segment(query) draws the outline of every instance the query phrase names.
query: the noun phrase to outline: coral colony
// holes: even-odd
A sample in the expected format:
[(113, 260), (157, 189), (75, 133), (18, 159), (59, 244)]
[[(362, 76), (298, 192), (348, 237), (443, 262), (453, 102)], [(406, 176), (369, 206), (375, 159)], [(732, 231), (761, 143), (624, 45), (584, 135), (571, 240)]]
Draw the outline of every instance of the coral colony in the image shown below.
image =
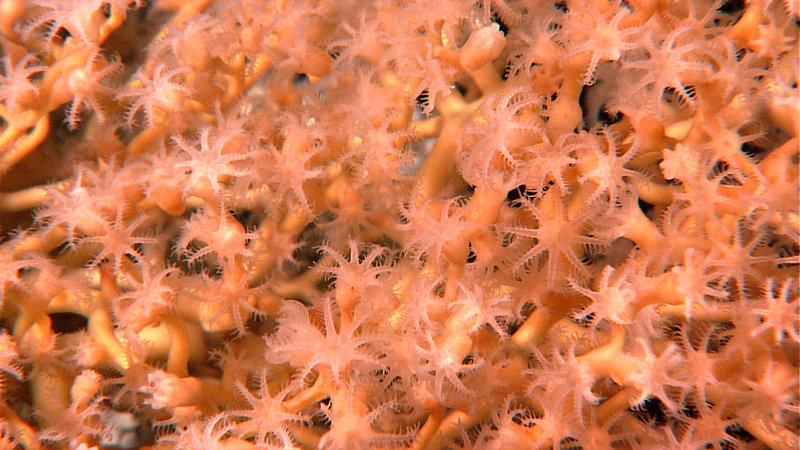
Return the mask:
[(800, 230), (798, 187), (798, 2), (794, 0), (363, 0), (0, 0), (0, 443), (2, 448), (298, 449), (797, 449), (800, 428), (798, 282)]

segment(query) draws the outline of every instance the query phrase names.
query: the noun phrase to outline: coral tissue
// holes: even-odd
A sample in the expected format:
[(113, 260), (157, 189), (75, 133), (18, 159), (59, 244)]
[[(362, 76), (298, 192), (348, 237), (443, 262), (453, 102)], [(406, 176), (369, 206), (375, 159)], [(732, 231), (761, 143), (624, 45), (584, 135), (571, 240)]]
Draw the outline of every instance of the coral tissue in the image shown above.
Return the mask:
[(798, 448), (800, 341), (800, 199), (798, 195), (798, 5), (796, 0), (370, 0), (0, 0), (0, 444), (3, 448), (300, 449), (512, 449), (757, 448)]

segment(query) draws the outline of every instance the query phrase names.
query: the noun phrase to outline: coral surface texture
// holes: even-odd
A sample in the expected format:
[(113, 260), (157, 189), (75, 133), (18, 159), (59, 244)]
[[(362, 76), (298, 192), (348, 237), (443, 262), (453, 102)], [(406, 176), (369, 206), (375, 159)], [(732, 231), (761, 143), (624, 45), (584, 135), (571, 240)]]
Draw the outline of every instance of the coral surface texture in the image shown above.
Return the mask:
[(0, 0), (0, 449), (498, 449), (755, 449), (796, 450), (800, 445), (800, 244), (798, 0)]

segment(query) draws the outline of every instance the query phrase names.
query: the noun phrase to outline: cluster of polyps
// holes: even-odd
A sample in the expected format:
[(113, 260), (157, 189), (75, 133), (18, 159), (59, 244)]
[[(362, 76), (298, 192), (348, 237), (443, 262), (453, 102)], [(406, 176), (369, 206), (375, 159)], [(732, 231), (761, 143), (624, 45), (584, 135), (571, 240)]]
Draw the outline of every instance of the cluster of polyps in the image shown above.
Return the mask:
[(324, 1), (260, 1), (0, 0), (0, 223), (5, 231), (0, 248), (0, 369), (3, 375), (0, 421), (4, 443), (23, 447), (286, 448), (510, 448), (797, 447), (798, 290), (799, 284), (797, 12), (793, 2), (651, 1), (378, 1), (348, 5)]

